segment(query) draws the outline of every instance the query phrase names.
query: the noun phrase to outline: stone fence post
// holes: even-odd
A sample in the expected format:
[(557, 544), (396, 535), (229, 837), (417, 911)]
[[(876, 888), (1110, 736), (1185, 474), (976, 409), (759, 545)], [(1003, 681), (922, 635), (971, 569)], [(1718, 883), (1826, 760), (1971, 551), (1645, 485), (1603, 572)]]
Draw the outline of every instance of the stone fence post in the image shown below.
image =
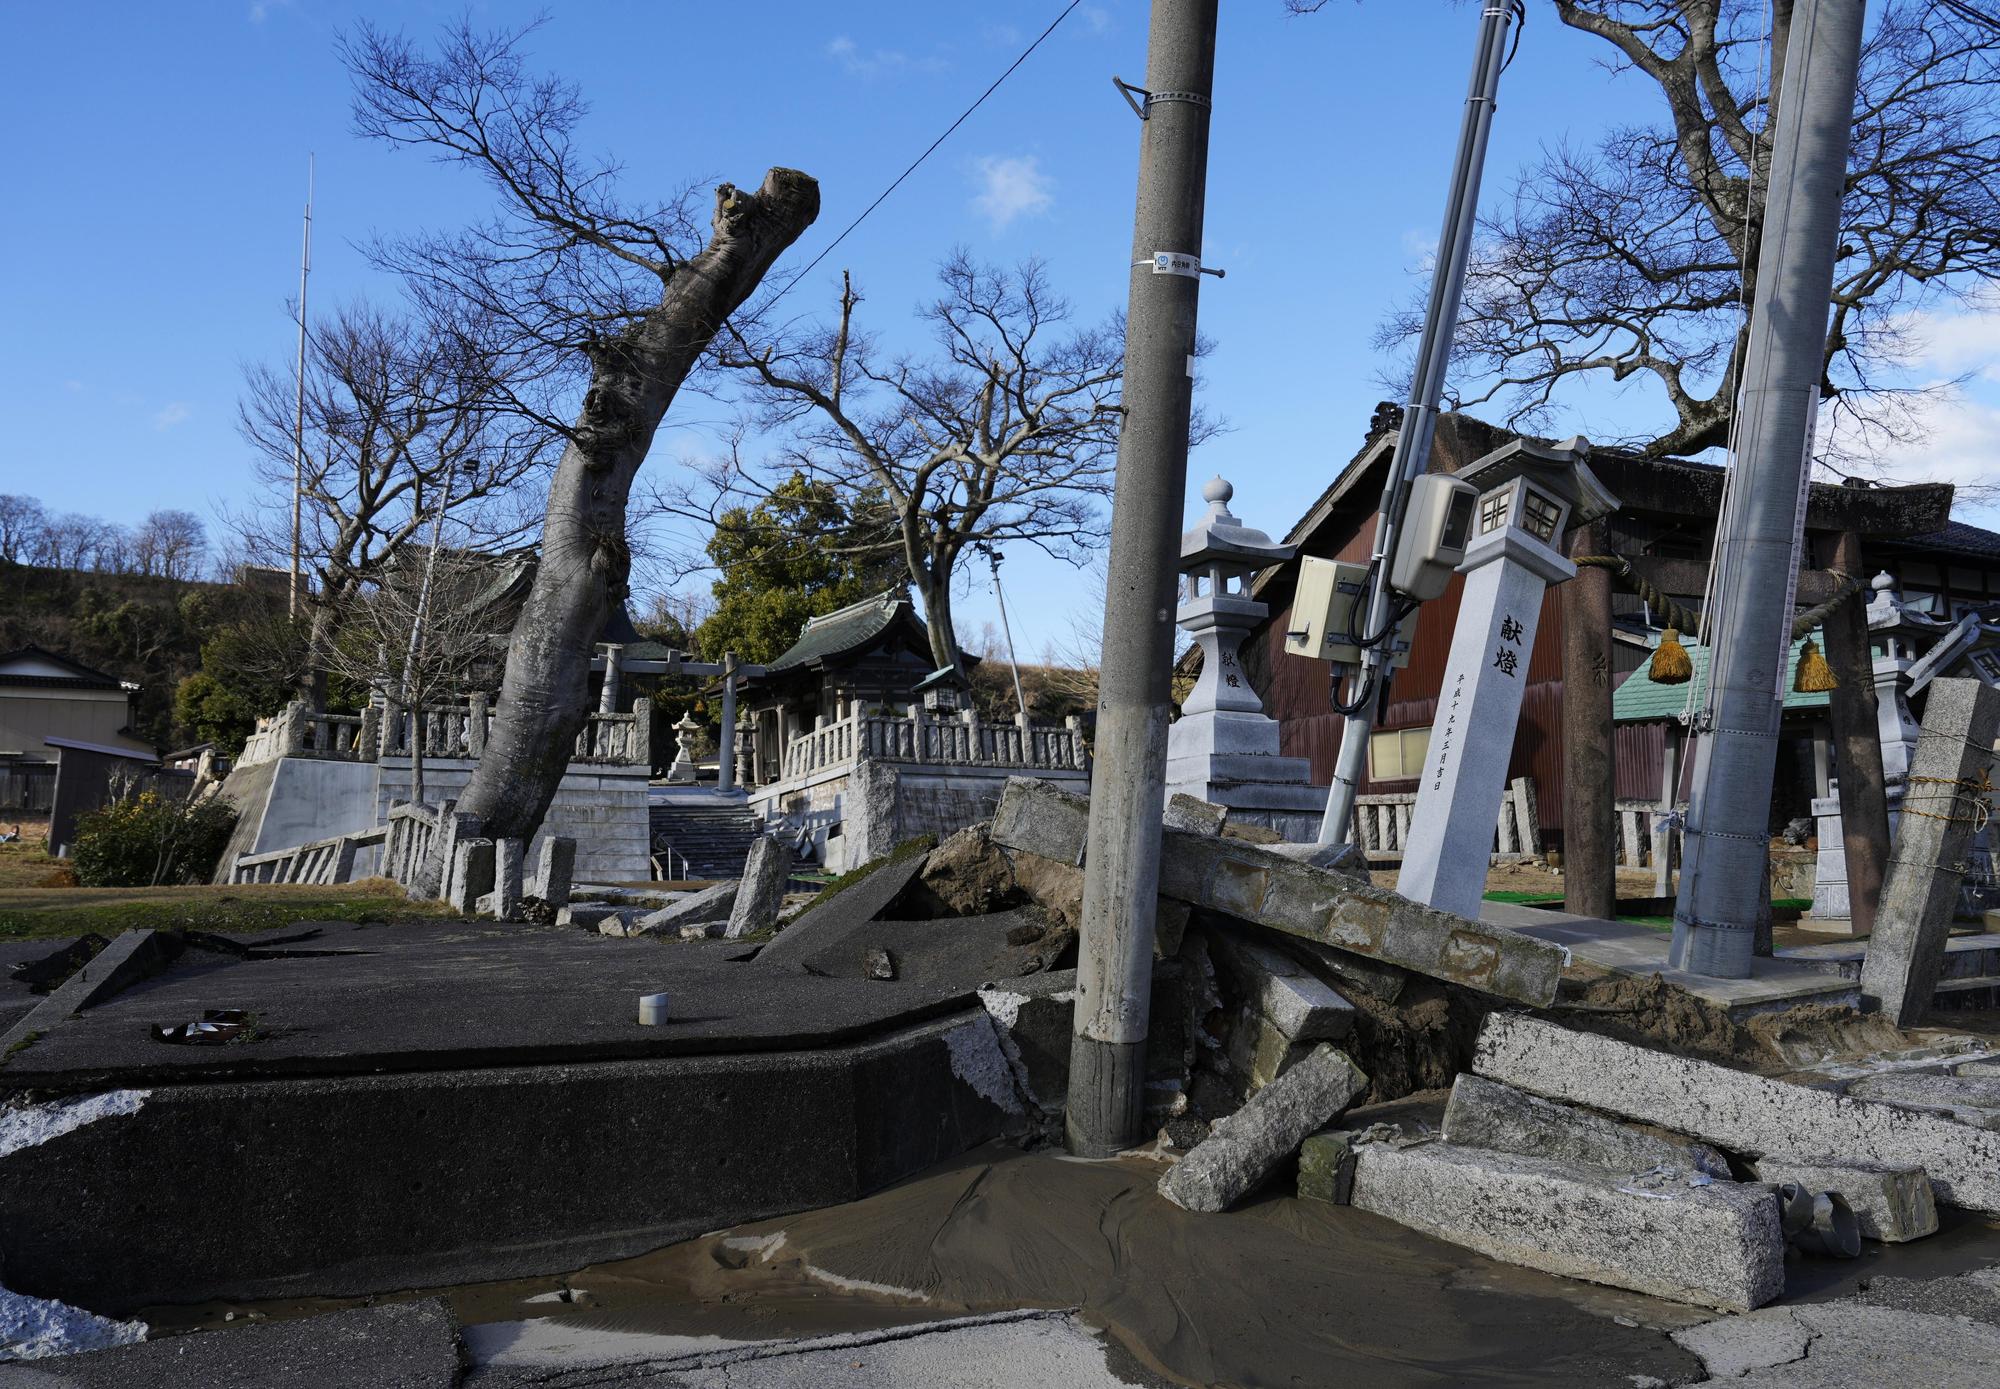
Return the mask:
[(633, 714), (634, 721), (630, 755), (634, 763), (644, 768), (650, 773), (652, 766), (652, 702), (649, 696), (642, 696), (634, 701)]
[(486, 746), (489, 723), (489, 700), (485, 692), (475, 692), (468, 699), (467, 743), (469, 755), (475, 759), (482, 757)]

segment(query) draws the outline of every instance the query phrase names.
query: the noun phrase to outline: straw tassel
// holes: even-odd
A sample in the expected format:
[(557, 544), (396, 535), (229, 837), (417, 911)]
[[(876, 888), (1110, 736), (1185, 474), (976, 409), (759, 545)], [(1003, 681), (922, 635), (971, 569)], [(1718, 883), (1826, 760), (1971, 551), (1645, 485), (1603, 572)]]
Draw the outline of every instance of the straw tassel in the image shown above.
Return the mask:
[(1838, 687), (1838, 683), (1827, 661), (1814, 641), (1807, 638), (1802, 648), (1796, 671), (1793, 690), (1802, 693), (1821, 693), (1831, 691)]
[(1676, 684), (1689, 682), (1693, 672), (1691, 659), (1679, 640), (1678, 628), (1667, 628), (1651, 658), (1648, 672), (1650, 681), (1663, 684)]

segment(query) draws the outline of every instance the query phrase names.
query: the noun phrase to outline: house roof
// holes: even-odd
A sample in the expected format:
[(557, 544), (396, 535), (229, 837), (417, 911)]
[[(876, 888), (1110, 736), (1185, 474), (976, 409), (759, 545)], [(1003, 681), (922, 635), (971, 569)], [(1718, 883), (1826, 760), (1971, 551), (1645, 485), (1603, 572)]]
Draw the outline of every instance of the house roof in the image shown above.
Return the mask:
[[(1647, 666), (1642, 665), (1624, 680), (1612, 694), (1613, 722), (1642, 722), (1680, 718), (1685, 710), (1699, 707), (1708, 677), (1711, 649), (1691, 642), (1683, 642), (1693, 669), (1690, 681), (1667, 685), (1651, 681)], [(1783, 679), (1785, 711), (1826, 708), (1831, 700), (1827, 692), (1800, 692), (1792, 689), (1803, 646), (1807, 640), (1824, 641), (1818, 630), (1792, 642)]]
[(0, 686), (8, 687), (114, 691), (138, 688), (131, 683), (39, 647), (28, 645), (0, 654)]
[(1941, 530), (1929, 534), (1883, 542), (1899, 551), (1954, 555), (2000, 561), (2000, 533), (1953, 519)]
[(831, 612), (808, 620), (795, 644), (766, 666), (767, 675), (809, 665), (823, 664), (827, 659), (859, 650), (874, 642), (901, 620), (917, 623), (910, 600), (894, 589)]

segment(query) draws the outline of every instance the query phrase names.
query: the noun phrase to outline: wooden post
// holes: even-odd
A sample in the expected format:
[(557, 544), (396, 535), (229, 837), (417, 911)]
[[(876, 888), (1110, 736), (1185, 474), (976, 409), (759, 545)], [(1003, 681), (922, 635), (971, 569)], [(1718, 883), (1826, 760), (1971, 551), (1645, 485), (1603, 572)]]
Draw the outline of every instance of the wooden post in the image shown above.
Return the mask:
[[(1829, 698), (1848, 885), (1850, 933), (1856, 936), (1872, 932), (1884, 881), (1890, 842), (1887, 805), (1872, 657), (1868, 639), (1864, 590), (1837, 607), (1823, 625), (1827, 660), (1838, 685)], [(1859, 534), (1844, 531), (1836, 537), (1828, 568), (1857, 577), (1867, 574)]]
[[(1611, 669), (1611, 579), (1608, 569), (1585, 565), (1562, 589), (1564, 646), (1563, 743), (1564, 769), (1564, 909), (1571, 914), (1607, 920), (1615, 916), (1616, 856)], [(1606, 553), (1607, 529), (1600, 521), (1572, 531), (1568, 554), (1573, 557)]]

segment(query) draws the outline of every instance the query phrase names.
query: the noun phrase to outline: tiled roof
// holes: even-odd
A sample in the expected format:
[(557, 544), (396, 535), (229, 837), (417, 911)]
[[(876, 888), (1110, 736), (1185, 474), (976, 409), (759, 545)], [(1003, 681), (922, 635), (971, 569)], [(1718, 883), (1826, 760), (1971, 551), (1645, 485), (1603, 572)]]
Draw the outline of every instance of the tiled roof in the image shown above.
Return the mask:
[(905, 613), (913, 617), (908, 599), (893, 589), (822, 616), (809, 619), (794, 645), (766, 666), (766, 674), (777, 673), (859, 649), (883, 634)]
[[(1676, 684), (1662, 684), (1651, 681), (1646, 664), (1639, 667), (1613, 693), (1613, 716), (1615, 723), (1678, 719), (1686, 709), (1699, 709), (1710, 665), (1710, 648), (1682, 641), (1694, 670), (1690, 681)], [(1804, 693), (1792, 689), (1805, 640), (1824, 641), (1817, 629), (1810, 636), (1793, 641), (1785, 668), (1783, 708), (1788, 711), (1828, 707), (1831, 699), (1826, 692)]]
[(1891, 545), (1896, 549), (1914, 552), (1929, 551), (2000, 559), (2000, 533), (1953, 519), (1942, 531), (1881, 543)]
[[(11, 687), (117, 691), (125, 688), (125, 683), (115, 677), (36, 646), (30, 645), (0, 654), (0, 684)], [(72, 673), (65, 675), (48, 675), (6, 671), (5, 666), (18, 661), (35, 661), (58, 666)]]

